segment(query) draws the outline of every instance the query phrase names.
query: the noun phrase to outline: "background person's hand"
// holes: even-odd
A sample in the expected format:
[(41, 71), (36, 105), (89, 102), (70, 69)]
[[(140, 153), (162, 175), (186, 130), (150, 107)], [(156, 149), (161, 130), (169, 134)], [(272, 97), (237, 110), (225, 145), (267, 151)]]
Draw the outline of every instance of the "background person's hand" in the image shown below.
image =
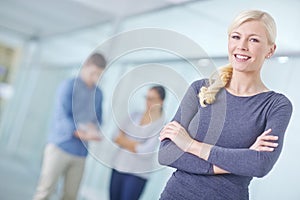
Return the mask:
[(266, 151), (270, 152), (274, 151), (274, 147), (275, 149), (278, 145), (278, 143), (274, 142), (278, 140), (278, 136), (270, 135), (268, 134), (270, 134), (272, 130), (270, 129), (269, 129), (265, 131), (259, 136), (258, 136), (255, 142), (250, 148), (250, 149), (258, 151)]
[(86, 123), (88, 124), (79, 124), (78, 130), (75, 131), (75, 136), (83, 140), (91, 141), (90, 140), (96, 141), (100, 141), (101, 139), (100, 134), (101, 136), (100, 132), (95, 125), (91, 123)]
[(83, 140), (88, 141), (92, 141), (90, 140), (96, 141), (100, 141), (101, 139), (101, 137), (99, 136), (100, 135), (94, 132), (89, 132), (80, 130), (76, 130), (74, 133), (75, 136)]
[(92, 123), (88, 123), (87, 126), (87, 132), (89, 136), (92, 139), (90, 140), (100, 141), (101, 139), (101, 135), (100, 131), (96, 126), (96, 125)]

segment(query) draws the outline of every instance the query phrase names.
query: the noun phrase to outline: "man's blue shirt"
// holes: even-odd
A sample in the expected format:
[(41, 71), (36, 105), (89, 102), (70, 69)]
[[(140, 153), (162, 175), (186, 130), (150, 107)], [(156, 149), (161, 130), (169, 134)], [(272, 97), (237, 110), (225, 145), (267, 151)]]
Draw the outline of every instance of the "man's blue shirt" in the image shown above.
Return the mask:
[(73, 78), (65, 81), (61, 84), (57, 91), (53, 118), (52, 122), (52, 126), (48, 140), (48, 143), (54, 144), (66, 152), (73, 155), (85, 157), (87, 154), (87, 142), (82, 141), (78, 138), (74, 136), (74, 131), (78, 128), (79, 124), (94, 123), (97, 127), (101, 124), (102, 120), (102, 102), (103, 96), (101, 91), (97, 86), (89, 87), (83, 82), (81, 78)]

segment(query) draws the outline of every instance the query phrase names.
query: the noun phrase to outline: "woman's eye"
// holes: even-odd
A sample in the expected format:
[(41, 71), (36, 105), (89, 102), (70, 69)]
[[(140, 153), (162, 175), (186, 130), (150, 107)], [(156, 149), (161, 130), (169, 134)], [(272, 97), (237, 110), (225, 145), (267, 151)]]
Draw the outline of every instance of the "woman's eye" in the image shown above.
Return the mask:
[(255, 38), (251, 38), (250, 41), (253, 42), (259, 42), (259, 40)]
[(236, 35), (232, 35), (231, 38), (234, 39), (240, 39), (240, 36)]

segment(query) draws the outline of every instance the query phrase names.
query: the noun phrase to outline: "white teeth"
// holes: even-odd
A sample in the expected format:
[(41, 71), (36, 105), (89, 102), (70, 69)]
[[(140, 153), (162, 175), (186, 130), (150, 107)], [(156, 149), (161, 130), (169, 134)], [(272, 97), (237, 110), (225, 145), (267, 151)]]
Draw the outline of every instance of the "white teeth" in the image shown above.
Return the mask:
[(244, 56), (236, 54), (238, 55), (235, 56), (239, 59), (244, 59), (245, 60), (249, 58), (248, 56)]

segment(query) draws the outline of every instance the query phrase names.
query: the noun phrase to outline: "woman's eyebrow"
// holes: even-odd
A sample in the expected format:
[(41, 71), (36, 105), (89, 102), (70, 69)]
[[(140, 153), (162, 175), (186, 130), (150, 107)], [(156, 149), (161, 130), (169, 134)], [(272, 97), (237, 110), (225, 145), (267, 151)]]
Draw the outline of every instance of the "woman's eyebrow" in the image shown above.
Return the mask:
[[(262, 37), (258, 34), (253, 33), (248, 35), (246, 36), (255, 36)], [(241, 33), (235, 31), (230, 34), (236, 34), (241, 35)]]

